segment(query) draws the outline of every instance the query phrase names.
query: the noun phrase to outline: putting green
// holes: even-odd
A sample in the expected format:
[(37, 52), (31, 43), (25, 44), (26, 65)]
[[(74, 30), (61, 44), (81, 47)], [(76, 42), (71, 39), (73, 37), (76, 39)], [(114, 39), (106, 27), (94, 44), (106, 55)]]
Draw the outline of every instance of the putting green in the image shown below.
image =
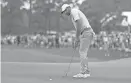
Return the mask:
[[(120, 59), (120, 61), (117, 57), (117, 60), (112, 59), (115, 55), (109, 59), (103, 58), (103, 56), (99, 56), (99, 54), (103, 54), (103, 52), (101, 51), (94, 50), (90, 51), (89, 62), (89, 67), (91, 70), (91, 77), (90, 77), (86, 79), (73, 79), (72, 76), (77, 73), (79, 72), (79, 66), (78, 61), (79, 63), (79, 57), (77, 52), (74, 53), (74, 51), (70, 49), (45, 49), (44, 48), (42, 49), (38, 48), (30, 49), (18, 47), (7, 46), (7, 47), (2, 48), (2, 52), (1, 61), (2, 61), (1, 66), (1, 76), (2, 83), (131, 83), (131, 58), (124, 59)], [(65, 73), (67, 70), (71, 57), (72, 54), (75, 54), (74, 60), (71, 66), (70, 70), (68, 74), (68, 77), (61, 77), (65, 75)], [(99, 58), (105, 59), (104, 62)], [(115, 52), (114, 54), (119, 54)], [(92, 55), (93, 57), (90, 56)]]

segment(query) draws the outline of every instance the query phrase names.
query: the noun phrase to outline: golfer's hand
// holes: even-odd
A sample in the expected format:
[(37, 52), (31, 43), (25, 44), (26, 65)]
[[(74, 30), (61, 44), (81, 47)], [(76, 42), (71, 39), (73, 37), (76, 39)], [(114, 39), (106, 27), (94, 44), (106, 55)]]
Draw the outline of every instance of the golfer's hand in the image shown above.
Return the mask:
[(80, 44), (80, 40), (78, 39), (76, 39), (74, 43), (74, 44), (73, 48), (76, 49), (78, 48)]

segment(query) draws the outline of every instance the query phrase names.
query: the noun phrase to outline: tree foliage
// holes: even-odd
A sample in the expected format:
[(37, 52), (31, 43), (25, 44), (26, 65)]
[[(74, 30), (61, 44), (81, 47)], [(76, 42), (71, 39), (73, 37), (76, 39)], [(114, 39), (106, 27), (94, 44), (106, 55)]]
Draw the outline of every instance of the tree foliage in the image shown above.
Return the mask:
[[(129, 0), (123, 0), (125, 1), (119, 0), (1, 0), (1, 5), (2, 29), (2, 34), (10, 34), (8, 33), (16, 34), (20, 34), (29, 33), (37, 31), (44, 31), (51, 30), (62, 31), (69, 30), (73, 29), (71, 21), (65, 22), (65, 21), (61, 19), (60, 13), (61, 9), (61, 5), (65, 3), (72, 4), (72, 6), (77, 7), (79, 7), (82, 12), (86, 15), (90, 22), (93, 28), (96, 33), (99, 33), (101, 24), (100, 21), (105, 15), (105, 14), (109, 12), (114, 11), (115, 7), (116, 7), (122, 10), (126, 10), (124, 9), (130, 10), (130, 8), (129, 4), (131, 1)], [(109, 4), (111, 5), (108, 5)]]

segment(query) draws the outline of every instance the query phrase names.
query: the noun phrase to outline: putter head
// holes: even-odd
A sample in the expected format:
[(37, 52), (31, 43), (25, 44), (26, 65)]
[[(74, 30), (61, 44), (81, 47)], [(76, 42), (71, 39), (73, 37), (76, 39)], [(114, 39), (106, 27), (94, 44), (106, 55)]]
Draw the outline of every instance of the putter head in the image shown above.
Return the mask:
[(66, 77), (69, 75), (66, 73), (65, 76)]
[(66, 75), (62, 76), (63, 78), (68, 76), (68, 71), (65, 71), (64, 74)]

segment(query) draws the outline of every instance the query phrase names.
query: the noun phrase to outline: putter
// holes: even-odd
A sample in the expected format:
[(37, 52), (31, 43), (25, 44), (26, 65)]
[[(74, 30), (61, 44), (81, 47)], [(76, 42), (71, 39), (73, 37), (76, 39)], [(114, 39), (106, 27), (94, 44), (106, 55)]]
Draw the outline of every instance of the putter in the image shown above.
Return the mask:
[(70, 67), (74, 57), (74, 54), (73, 54), (70, 62), (66, 73), (65, 75), (67, 78), (68, 75), (69, 70), (70, 72)]
[[(70, 69), (71, 64), (73, 60), (75, 54), (73, 54), (70, 61), (68, 68), (65, 74), (66, 75), (62, 77), (67, 77), (68, 75), (68, 73)], [(75, 50), (75, 49), (74, 48), (74, 50)]]

